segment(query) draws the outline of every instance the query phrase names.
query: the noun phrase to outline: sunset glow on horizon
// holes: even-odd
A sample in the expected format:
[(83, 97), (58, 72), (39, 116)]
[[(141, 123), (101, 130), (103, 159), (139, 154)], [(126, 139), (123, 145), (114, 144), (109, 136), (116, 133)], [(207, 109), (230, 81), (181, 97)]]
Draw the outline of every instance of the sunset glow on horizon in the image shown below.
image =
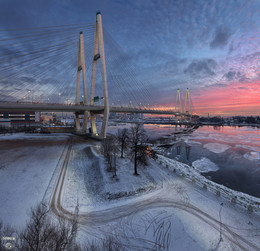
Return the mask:
[(195, 91), (191, 93), (192, 100), (195, 111), (198, 115), (205, 116), (209, 114), (219, 116), (233, 116), (237, 115), (248, 116), (260, 116), (260, 81), (252, 83), (233, 83), (229, 85), (225, 86), (213, 86), (202, 88), (198, 91)]

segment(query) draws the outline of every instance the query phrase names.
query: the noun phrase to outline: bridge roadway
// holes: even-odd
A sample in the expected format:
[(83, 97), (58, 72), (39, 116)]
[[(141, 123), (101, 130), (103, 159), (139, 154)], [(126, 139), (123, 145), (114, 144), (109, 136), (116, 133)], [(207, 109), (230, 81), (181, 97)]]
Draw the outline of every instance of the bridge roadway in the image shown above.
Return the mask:
[[(43, 103), (21, 103), (17, 102), (13, 103), (6, 102), (4, 103), (0, 102), (0, 111), (13, 112), (19, 112), (23, 111), (30, 112), (72, 112), (82, 114), (84, 114), (84, 111), (90, 111), (97, 114), (102, 114), (104, 110), (104, 106), (95, 106), (85, 105), (79, 104), (81, 105), (69, 104), (71, 105), (65, 104), (59, 104), (51, 103), (47, 104)], [(188, 116), (192, 115), (185, 113), (180, 113), (172, 111), (166, 110), (143, 109), (131, 107), (116, 107), (110, 106), (110, 112), (123, 113), (136, 113), (157, 114), (176, 115), (178, 116), (183, 115)]]

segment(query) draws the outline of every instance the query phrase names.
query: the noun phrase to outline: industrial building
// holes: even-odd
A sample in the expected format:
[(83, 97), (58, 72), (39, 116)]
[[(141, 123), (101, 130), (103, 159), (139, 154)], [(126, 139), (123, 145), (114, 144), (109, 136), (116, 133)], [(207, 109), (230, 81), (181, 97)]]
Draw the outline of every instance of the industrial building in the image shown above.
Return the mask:
[(40, 113), (38, 112), (25, 112), (27, 111), (19, 112), (4, 112), (0, 111), (0, 127), (13, 127), (11, 128), (21, 127), (39, 126), (40, 124)]

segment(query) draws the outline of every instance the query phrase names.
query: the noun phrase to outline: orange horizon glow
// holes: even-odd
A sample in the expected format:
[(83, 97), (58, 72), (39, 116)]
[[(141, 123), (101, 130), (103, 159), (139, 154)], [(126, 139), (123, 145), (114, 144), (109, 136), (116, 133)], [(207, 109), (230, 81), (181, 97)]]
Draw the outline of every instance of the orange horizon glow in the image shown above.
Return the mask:
[(227, 86), (222, 87), (218, 86), (208, 87), (201, 88), (198, 92), (191, 93), (191, 97), (193, 105), (197, 114), (203, 116), (209, 115), (212, 116), (232, 116), (236, 115), (255, 116), (260, 116), (260, 80), (259, 82), (247, 83), (233, 83)]
[[(248, 83), (232, 83), (226, 86), (215, 86), (203, 87), (198, 90), (190, 91), (191, 100), (192, 104), (192, 113), (201, 116), (208, 116), (208, 114), (211, 116), (222, 116), (226, 117), (231, 116), (260, 116), (260, 79), (259, 81)], [(174, 110), (176, 104), (166, 104), (162, 106), (153, 107), (154, 109), (161, 110)]]

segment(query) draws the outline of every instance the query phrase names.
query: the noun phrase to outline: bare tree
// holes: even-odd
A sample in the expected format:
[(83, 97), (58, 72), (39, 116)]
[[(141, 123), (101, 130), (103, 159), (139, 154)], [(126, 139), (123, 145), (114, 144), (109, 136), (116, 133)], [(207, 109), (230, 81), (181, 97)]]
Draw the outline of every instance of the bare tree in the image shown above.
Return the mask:
[(9, 226), (4, 226), (1, 220), (0, 221), (0, 251), (3, 250), (13, 249), (14, 246), (15, 248), (16, 234), (16, 233), (14, 229)]
[(17, 244), (18, 250), (30, 250), (34, 251), (43, 250), (55, 250), (59, 251), (66, 250), (77, 250), (77, 246), (74, 242), (76, 236), (77, 230), (77, 222), (73, 220), (72, 222), (65, 221), (64, 219), (60, 218), (56, 221), (52, 219), (48, 208), (44, 205), (40, 204), (36, 208), (31, 210), (30, 218), (26, 225), (25, 229), (19, 233), (19, 240)]
[(102, 151), (105, 158), (107, 162), (107, 171), (112, 172), (112, 171), (114, 172), (114, 176), (116, 176), (116, 168), (117, 150), (118, 150), (117, 147), (115, 138), (114, 138), (110, 137), (112, 138), (107, 138), (102, 141)]
[(107, 171), (111, 171), (112, 161), (111, 157), (112, 149), (112, 143), (110, 138), (106, 138), (102, 140), (102, 153), (104, 157), (107, 162)]
[(113, 175), (114, 177), (117, 176), (117, 172), (116, 174), (117, 168), (117, 149), (116, 145), (114, 145), (112, 153), (112, 167), (114, 175)]
[(25, 227), (25, 228), (20, 231), (13, 229), (8, 226), (4, 226), (0, 219), (0, 251), (5, 250), (32, 251), (36, 250), (43, 251), (55, 250), (56, 251), (63, 251), (68, 250), (79, 251), (83, 250), (88, 251), (104, 250), (105, 251), (121, 251), (125, 250), (120, 240), (111, 235), (105, 236), (94, 242), (90, 242), (84, 246), (76, 245), (75, 240), (77, 230), (78, 204), (74, 212), (75, 216), (71, 223), (61, 218), (56, 219), (52, 218), (49, 209), (40, 203), (35, 209), (31, 209), (30, 218)]
[(105, 238), (98, 241), (93, 241), (88, 243), (87, 246), (85, 246), (84, 250), (87, 251), (95, 251), (99, 250), (106, 251), (124, 251), (125, 249), (122, 244), (120, 240), (116, 239), (113, 235), (109, 236), (105, 236)]
[(122, 129), (118, 129), (117, 138), (118, 141), (121, 149), (121, 158), (125, 157), (123, 156), (124, 152), (125, 151), (127, 147), (127, 143), (129, 136), (129, 130), (126, 128)]
[(129, 136), (129, 143), (131, 151), (131, 156), (133, 157), (134, 161), (134, 174), (137, 175), (138, 175), (137, 169), (138, 163), (145, 164), (146, 166), (147, 162), (147, 156), (145, 143), (148, 138), (143, 128), (142, 124), (136, 124), (136, 126), (131, 128)]

